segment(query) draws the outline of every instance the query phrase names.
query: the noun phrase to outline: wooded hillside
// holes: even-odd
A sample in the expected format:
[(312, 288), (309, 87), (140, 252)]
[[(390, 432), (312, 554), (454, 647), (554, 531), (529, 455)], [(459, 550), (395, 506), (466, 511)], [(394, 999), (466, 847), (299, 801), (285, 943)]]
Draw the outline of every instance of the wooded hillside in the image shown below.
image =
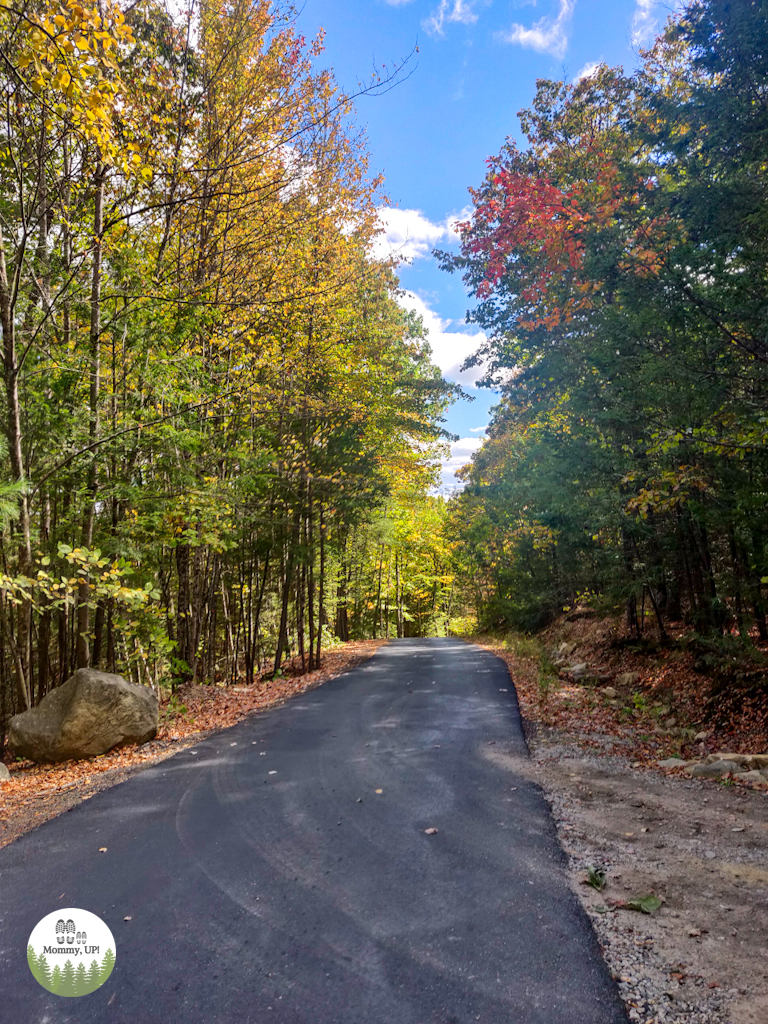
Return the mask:
[[(441, 544), (430, 524), (445, 511), (428, 493), (443, 438), (441, 415), (454, 390), (431, 364), (421, 324), (394, 301), (398, 283), (390, 265), (371, 258), (382, 180), (370, 173), (364, 133), (355, 125), (353, 102), (322, 64), (322, 38), (309, 43), (295, 32), (291, 7), (267, 0), (203, 3), (176, 22), (153, 0), (121, 9), (115, 3), (15, 3), (0, 2), (2, 116), (0, 124), (0, 315), (3, 351), (0, 624), (0, 736), (10, 715), (34, 704), (79, 666), (102, 667), (143, 683), (252, 680), (267, 667), (277, 673), (287, 653), (310, 669), (318, 664), (333, 626), (341, 638), (429, 630), (451, 586)], [(396, 68), (360, 88), (375, 92), (396, 78)]]
[(527, 145), (506, 144), (474, 191), (472, 219), (463, 227), (461, 255), (441, 254), (444, 268), (462, 274), (477, 303), (469, 318), (487, 330), (487, 378), (502, 394), (485, 443), (466, 473), (466, 489), (451, 509), (452, 528), (481, 618), (534, 630), (577, 603), (623, 604), (631, 634), (652, 631), (664, 641), (670, 621), (685, 621), (701, 635), (730, 642), (729, 658), (753, 640), (768, 641), (768, 316), (768, 12), (763, 2), (691, 1), (631, 75), (605, 65), (576, 83), (540, 80), (532, 106), (520, 114)]

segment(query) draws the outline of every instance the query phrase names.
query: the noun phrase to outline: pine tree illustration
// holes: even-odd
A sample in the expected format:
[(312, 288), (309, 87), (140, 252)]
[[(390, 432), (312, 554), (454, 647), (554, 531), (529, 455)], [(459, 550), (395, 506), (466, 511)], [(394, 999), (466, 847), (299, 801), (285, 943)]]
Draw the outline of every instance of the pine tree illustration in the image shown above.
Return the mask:
[(80, 961), (77, 968), (75, 979), (75, 985), (76, 995), (80, 996), (85, 994), (89, 991), (88, 984), (88, 977), (84, 963)]
[(75, 971), (71, 960), (67, 959), (62, 972), (61, 984), (59, 990), (59, 994), (65, 996), (73, 996), (76, 994), (75, 985)]
[(110, 975), (115, 964), (116, 958), (114, 952), (110, 949), (108, 949), (104, 956), (101, 967), (101, 982), (104, 983)]
[(55, 994), (61, 994), (62, 976), (61, 968), (56, 964), (53, 970), (49, 987), (51, 992)]
[(88, 974), (88, 991), (91, 992), (95, 991), (101, 984), (101, 971), (97, 960), (93, 958)]
[(44, 954), (41, 953), (37, 960), (37, 972), (35, 976), (40, 984), (47, 989), (50, 990), (51, 982), (51, 972), (50, 967)]
[(38, 960), (33, 946), (30, 944), (27, 949), (27, 957), (29, 966), (34, 978), (39, 981), (38, 972)]

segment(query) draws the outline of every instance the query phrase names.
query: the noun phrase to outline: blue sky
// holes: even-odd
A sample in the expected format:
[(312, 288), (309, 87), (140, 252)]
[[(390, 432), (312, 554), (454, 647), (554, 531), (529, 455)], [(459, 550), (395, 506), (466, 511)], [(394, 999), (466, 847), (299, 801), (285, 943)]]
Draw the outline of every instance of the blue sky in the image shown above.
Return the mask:
[(425, 316), (435, 360), (449, 379), (460, 380), (476, 400), (453, 405), (445, 426), (460, 437), (443, 466), (443, 487), (448, 491), (457, 484), (452, 474), (480, 444), (495, 395), (474, 385), (474, 376), (458, 372), (463, 359), (477, 347), (477, 329), (468, 327), (464, 320), (469, 301), (460, 279), (441, 272), (430, 254), (433, 247), (450, 248), (456, 241), (451, 225), (469, 205), (468, 187), (482, 182), (485, 158), (498, 152), (507, 136), (520, 139), (517, 111), (531, 103), (537, 78), (578, 78), (601, 61), (631, 69), (637, 65), (637, 49), (651, 41), (675, 7), (674, 0), (464, 0), (306, 0), (297, 21), (301, 32), (312, 38), (321, 25), (326, 31), (326, 49), (321, 61), (332, 66), (342, 87), (348, 91), (370, 78), (372, 68), (397, 64), (419, 45), (409, 63), (410, 77), (383, 96), (360, 98), (356, 120), (367, 129), (373, 171), (384, 171), (389, 204), (379, 212), (386, 232), (381, 241), (382, 251), (394, 250), (409, 259), (399, 268), (405, 303)]

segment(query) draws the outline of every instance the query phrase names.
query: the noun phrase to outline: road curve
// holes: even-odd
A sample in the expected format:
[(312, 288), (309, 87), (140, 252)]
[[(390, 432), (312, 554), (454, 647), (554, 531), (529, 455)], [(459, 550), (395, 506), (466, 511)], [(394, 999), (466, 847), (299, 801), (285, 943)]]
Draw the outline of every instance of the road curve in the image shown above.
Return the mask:
[[(516, 701), (503, 662), (475, 646), (451, 639), (393, 641), (362, 666), (283, 706), (227, 730), (91, 799), (0, 851), (0, 1022), (4, 1024), (96, 1022), (215, 1024), (626, 1024), (626, 1017), (585, 915), (566, 884), (563, 855), (541, 790), (514, 770), (526, 753)], [(116, 936), (118, 961), (110, 979), (92, 995), (68, 999), (48, 994), (33, 980), (26, 963), (26, 941), (38, 920), (58, 907), (82, 907), (102, 917)]]

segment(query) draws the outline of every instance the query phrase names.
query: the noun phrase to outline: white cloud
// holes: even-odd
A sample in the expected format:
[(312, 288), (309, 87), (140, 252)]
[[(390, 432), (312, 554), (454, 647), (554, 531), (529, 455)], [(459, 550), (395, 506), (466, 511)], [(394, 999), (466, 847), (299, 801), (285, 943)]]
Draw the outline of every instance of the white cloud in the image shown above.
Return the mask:
[(466, 333), (456, 330), (451, 330), (453, 322), (442, 318), (415, 292), (405, 292), (397, 299), (403, 308), (414, 311), (423, 318), (424, 324), (428, 332), (428, 341), (431, 348), (433, 361), (441, 370), (445, 378), (473, 388), (483, 374), (483, 366), (475, 367), (462, 372), (460, 368), (466, 358), (474, 353), (485, 339), (485, 335), (480, 332)]
[(469, 208), (448, 217), (441, 223), (432, 222), (419, 210), (382, 207), (378, 212), (383, 231), (376, 239), (373, 246), (373, 254), (376, 258), (385, 259), (393, 256), (403, 260), (412, 260), (428, 256), (434, 246), (441, 242), (453, 242), (458, 240), (457, 224), (470, 216)]
[(503, 41), (547, 53), (560, 60), (565, 54), (569, 39), (569, 27), (575, 6), (576, 0), (559, 0), (559, 11), (556, 17), (544, 16), (537, 21), (529, 28), (517, 23), (513, 24), (509, 30), (498, 35)]
[(636, 6), (632, 21), (632, 41), (635, 46), (642, 46), (652, 43), (660, 33), (667, 18), (681, 8), (684, 0), (668, 0), (664, 2), (657, 0), (636, 0)]
[(386, 3), (392, 6), (400, 6), (412, 2), (412, 0), (385, 0)]
[(474, 24), (479, 18), (475, 11), (477, 0), (440, 0), (439, 6), (435, 9), (429, 17), (422, 22), (423, 28), (432, 35), (444, 35), (443, 25), (447, 22), (452, 23)]
[(467, 206), (461, 210), (458, 214), (450, 215), (446, 220), (447, 235), (453, 240), (458, 241), (460, 237), (458, 229), (458, 225), (470, 220), (473, 210), (472, 206)]
[(451, 444), (449, 457), (443, 461), (441, 469), (441, 481), (440, 492), (447, 495), (459, 489), (464, 485), (456, 479), (456, 472), (471, 461), (472, 457), (479, 449), (483, 443), (483, 438), (467, 437)]
[(593, 77), (600, 66), (600, 62), (590, 61), (585, 64), (577, 73), (574, 77), (573, 82), (577, 83), (583, 79)]
[(658, 5), (655, 0), (637, 0), (636, 8), (632, 20), (632, 41), (634, 45), (642, 45), (652, 41), (657, 34), (659, 27), (659, 18), (657, 14)]
[(480, 427), (470, 428), (470, 433), (483, 433), (487, 430), (489, 425), (488, 424)]

